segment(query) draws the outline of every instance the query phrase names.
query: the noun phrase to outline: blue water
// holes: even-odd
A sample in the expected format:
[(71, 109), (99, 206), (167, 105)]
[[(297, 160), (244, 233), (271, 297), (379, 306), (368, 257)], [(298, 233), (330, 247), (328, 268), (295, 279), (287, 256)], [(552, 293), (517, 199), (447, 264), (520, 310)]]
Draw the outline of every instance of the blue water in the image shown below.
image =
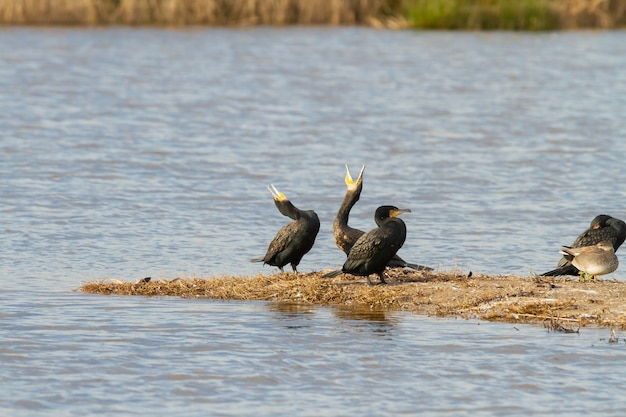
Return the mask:
[[(277, 269), (247, 261), (263, 255), (272, 236), (287, 221), (276, 210), (266, 187), (272, 182), (300, 208), (317, 210), (322, 226), (316, 244), (298, 267), (303, 272), (340, 266), (345, 256), (334, 246), (331, 224), (344, 192), (344, 163), (356, 171), (366, 163), (363, 193), (351, 216), (351, 225), (368, 230), (375, 207), (385, 203), (409, 208), (407, 241), (399, 253), (403, 258), (445, 271), (455, 269), (485, 273), (526, 275), (551, 269), (559, 259), (559, 246), (570, 243), (599, 212), (624, 219), (625, 189), (619, 186), (626, 149), (626, 71), (626, 32), (577, 32), (544, 34), (384, 31), (358, 28), (240, 29), (59, 29), (5, 28), (0, 30), (0, 207), (2, 230), (0, 253), (0, 409), (5, 415), (377, 415), (422, 414), (455, 415), (624, 415), (621, 376), (626, 342), (608, 343), (609, 331), (583, 328), (579, 334), (552, 333), (540, 327), (430, 318), (403, 313), (367, 312), (277, 304), (93, 296), (74, 291), (85, 282), (110, 278), (133, 281), (139, 278), (271, 274)], [(619, 269), (605, 279), (624, 279)]]

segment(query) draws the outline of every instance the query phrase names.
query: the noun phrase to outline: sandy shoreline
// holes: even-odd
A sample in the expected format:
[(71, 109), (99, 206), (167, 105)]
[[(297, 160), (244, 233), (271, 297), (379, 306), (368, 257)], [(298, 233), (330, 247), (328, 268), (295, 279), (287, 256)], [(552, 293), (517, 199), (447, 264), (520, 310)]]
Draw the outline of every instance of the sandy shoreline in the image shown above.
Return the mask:
[(514, 323), (543, 323), (556, 330), (575, 331), (582, 326), (593, 326), (616, 329), (626, 329), (626, 281), (600, 280), (596, 283), (579, 281), (574, 277), (527, 277), (504, 275), (474, 275), (468, 278), (464, 273), (444, 272), (422, 272), (390, 270), (387, 286), (368, 286), (364, 278), (342, 275), (332, 279), (321, 279), (322, 273), (286, 273), (249, 277), (179, 278), (172, 280), (153, 279), (147, 283), (132, 283), (110, 279), (87, 283), (80, 288), (82, 292), (107, 295), (166, 296), (231, 300), (251, 300), (302, 303), (325, 306), (343, 306), (384, 310), (398, 310), (438, 316), (456, 316)]

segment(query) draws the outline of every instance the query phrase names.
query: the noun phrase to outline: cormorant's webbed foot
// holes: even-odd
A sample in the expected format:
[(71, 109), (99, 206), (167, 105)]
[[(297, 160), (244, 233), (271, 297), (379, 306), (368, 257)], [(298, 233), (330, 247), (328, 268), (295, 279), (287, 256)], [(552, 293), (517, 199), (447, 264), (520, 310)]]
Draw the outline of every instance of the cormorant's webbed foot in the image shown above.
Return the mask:
[(376, 283), (372, 282), (369, 275), (367, 277), (368, 284), (371, 286), (378, 285), (386, 285), (387, 283), (384, 277), (384, 274), (380, 272), (379, 277), (380, 281)]

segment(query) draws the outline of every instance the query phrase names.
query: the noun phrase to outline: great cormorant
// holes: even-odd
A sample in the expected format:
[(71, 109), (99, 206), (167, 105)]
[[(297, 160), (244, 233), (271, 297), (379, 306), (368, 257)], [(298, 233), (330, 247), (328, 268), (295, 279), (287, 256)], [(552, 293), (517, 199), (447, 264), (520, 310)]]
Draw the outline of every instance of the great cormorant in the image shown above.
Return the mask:
[(605, 275), (613, 272), (619, 267), (619, 262), (617, 257), (614, 252), (613, 244), (608, 241), (602, 241), (594, 245), (575, 248), (564, 247), (560, 252), (561, 254), (572, 257), (571, 263), (580, 271), (580, 281), (584, 280), (583, 275), (591, 275), (595, 283), (597, 275)]
[(377, 208), (375, 215), (375, 220), (378, 227), (362, 235), (353, 245), (341, 270), (333, 271), (324, 275), (323, 277), (333, 277), (342, 273), (346, 273), (358, 276), (366, 276), (369, 284), (373, 285), (369, 275), (378, 274), (381, 284), (386, 284), (384, 270), (388, 263), (402, 246), (406, 238), (406, 224), (396, 216), (411, 210), (405, 209), (399, 209), (394, 206), (382, 206)]
[(359, 200), (363, 185), (363, 173), (366, 165), (363, 165), (356, 181), (352, 179), (348, 166), (346, 164), (346, 174), (344, 179), (346, 184), (347, 190), (342, 203), (338, 211), (335, 219), (333, 223), (333, 233), (336, 245), (347, 255), (354, 244), (365, 232), (361, 230), (350, 227), (348, 223), (350, 211), (357, 201)]
[(273, 266), (277, 266), (282, 272), (285, 265), (290, 263), (294, 272), (297, 272), (297, 267), (304, 255), (309, 252), (313, 245), (320, 228), (320, 223), (317, 214), (312, 210), (301, 210), (294, 206), (286, 196), (281, 192), (280, 193), (272, 183), (268, 188), (273, 197), (275, 205), (282, 214), (294, 220), (281, 228), (269, 245), (268, 249), (264, 258), (257, 258), (251, 259), (251, 262), (262, 262)]
[[(346, 172), (345, 181), (347, 189), (344, 199), (338, 211), (333, 224), (333, 233), (336, 245), (348, 256), (350, 250), (355, 243), (365, 232), (361, 230), (350, 227), (348, 223), (350, 211), (357, 201), (359, 200), (363, 185), (363, 173), (366, 165), (363, 165), (356, 181), (352, 178), (348, 167), (346, 164)], [(389, 262), (387, 266), (391, 267), (410, 268), (417, 270), (432, 271), (433, 269), (429, 267), (406, 262), (396, 254)]]
[[(592, 220), (589, 228), (578, 236), (576, 239), (568, 248), (577, 248), (596, 245), (602, 241), (608, 241), (613, 245), (614, 253), (626, 239), (626, 223), (620, 219), (614, 218), (608, 215), (598, 215)], [(558, 263), (556, 269), (540, 274), (543, 276), (549, 276), (570, 275), (575, 276), (579, 275), (579, 269), (572, 263), (573, 255), (565, 254)]]

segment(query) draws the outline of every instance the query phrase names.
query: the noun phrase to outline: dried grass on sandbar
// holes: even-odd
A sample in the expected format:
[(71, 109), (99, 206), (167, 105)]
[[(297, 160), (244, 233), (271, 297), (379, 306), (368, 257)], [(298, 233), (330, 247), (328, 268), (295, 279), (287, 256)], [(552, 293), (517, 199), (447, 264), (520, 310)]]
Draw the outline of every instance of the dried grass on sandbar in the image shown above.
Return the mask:
[(589, 325), (612, 328), (626, 329), (626, 307), (621, 300), (626, 300), (626, 282), (616, 281), (583, 282), (567, 277), (552, 277), (496, 275), (476, 275), (469, 277), (461, 272), (423, 272), (390, 270), (388, 286), (369, 286), (363, 278), (342, 275), (333, 279), (320, 278), (323, 272), (301, 273), (285, 273), (247, 277), (228, 276), (207, 278), (188, 277), (171, 280), (154, 279), (146, 283), (125, 282), (110, 279), (84, 284), (80, 291), (93, 294), (159, 297), (169, 296), (187, 298), (287, 302), (326, 306), (340, 306), (378, 310), (399, 310), (439, 316), (455, 316), (516, 323), (549, 323), (553, 329), (568, 329)]

